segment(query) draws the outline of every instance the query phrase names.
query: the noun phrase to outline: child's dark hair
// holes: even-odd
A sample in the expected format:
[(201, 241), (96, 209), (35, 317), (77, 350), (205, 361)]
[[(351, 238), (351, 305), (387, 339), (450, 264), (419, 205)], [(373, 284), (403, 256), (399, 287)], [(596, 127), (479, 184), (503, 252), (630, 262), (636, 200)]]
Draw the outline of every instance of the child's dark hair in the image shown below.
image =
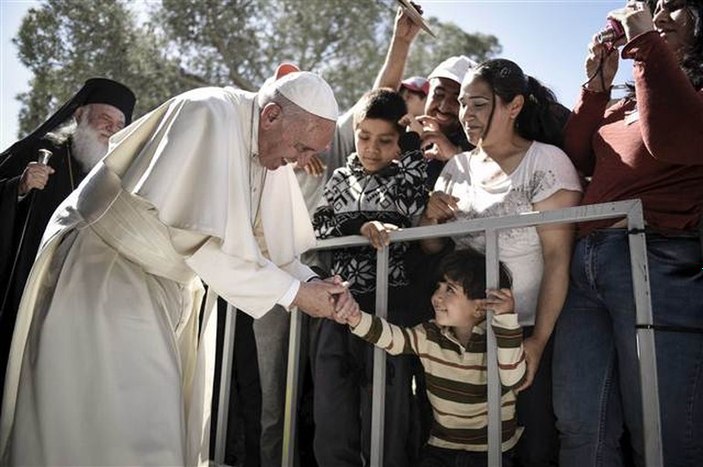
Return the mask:
[[(467, 249), (452, 252), (443, 257), (439, 264), (437, 271), (437, 282), (442, 281), (446, 278), (461, 285), (466, 295), (470, 299), (477, 299), (485, 297), (486, 284), (486, 259), (484, 255), (474, 250)], [(511, 276), (507, 268), (501, 262), (499, 265), (499, 288), (510, 288), (512, 284)]]
[(515, 127), (518, 134), (524, 138), (558, 146), (562, 145), (562, 131), (565, 121), (560, 106), (553, 92), (534, 78), (525, 74), (517, 64), (507, 59), (491, 59), (480, 64), (472, 72), (472, 76), (486, 82), (494, 92), (494, 100), (489, 121), (489, 130), (496, 104), (495, 99), (496, 94), (505, 104), (510, 102), (517, 96), (521, 94), (524, 98), (524, 105), (515, 122)]
[(405, 101), (399, 93), (389, 88), (378, 88), (364, 94), (357, 104), (354, 112), (354, 121), (355, 127), (361, 120), (368, 119), (378, 119), (387, 121), (393, 124), (400, 135), (406, 131), (398, 122), (401, 118), (407, 114), (407, 107)]

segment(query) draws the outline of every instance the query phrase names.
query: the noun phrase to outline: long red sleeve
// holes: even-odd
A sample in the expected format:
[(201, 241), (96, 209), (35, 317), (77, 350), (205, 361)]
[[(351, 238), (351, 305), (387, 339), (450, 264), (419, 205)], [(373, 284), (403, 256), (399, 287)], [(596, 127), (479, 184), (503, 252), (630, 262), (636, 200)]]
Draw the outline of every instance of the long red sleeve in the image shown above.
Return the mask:
[[(565, 149), (579, 170), (592, 177), (582, 202), (588, 204), (640, 198), (644, 206), (645, 220), (649, 226), (662, 230), (691, 230), (697, 227), (703, 206), (703, 91), (695, 90), (679, 66), (665, 42), (653, 31), (634, 38), (623, 49), (623, 57), (635, 59), (634, 72), (636, 99), (624, 99), (605, 111), (608, 94), (584, 91), (565, 129)], [(614, 219), (580, 224), (580, 233), (614, 224)]]

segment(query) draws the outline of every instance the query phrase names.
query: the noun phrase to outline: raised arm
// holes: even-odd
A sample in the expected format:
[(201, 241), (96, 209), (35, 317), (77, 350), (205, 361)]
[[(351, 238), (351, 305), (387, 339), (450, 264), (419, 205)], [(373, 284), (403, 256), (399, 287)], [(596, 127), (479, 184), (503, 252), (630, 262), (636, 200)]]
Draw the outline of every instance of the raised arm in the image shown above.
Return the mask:
[[(393, 34), (385, 61), (374, 83), (374, 89), (382, 87), (387, 87), (395, 90), (399, 89), (412, 42), (420, 31), (420, 26), (410, 19), (403, 9), (399, 7), (396, 16)], [(422, 11), (417, 7), (420, 12)]]

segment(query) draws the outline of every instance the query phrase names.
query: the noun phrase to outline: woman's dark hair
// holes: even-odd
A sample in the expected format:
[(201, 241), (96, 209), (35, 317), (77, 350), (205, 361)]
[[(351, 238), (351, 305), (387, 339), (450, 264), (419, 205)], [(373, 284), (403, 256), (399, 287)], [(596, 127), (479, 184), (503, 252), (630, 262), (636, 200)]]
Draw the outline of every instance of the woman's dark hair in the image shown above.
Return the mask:
[(691, 17), (694, 21), (694, 31), (693, 42), (689, 48), (684, 51), (681, 67), (693, 85), (696, 90), (703, 88), (703, 3), (699, 0), (684, 0), (685, 6), (691, 13)]
[[(691, 83), (696, 90), (703, 88), (703, 3), (699, 0), (683, 0), (684, 6), (692, 13), (690, 18), (694, 20), (694, 32), (693, 41), (690, 47), (684, 51), (680, 66)], [(635, 93), (635, 87), (633, 82), (626, 83), (627, 89), (626, 98), (636, 98)], [(647, 0), (645, 1), (653, 15), (656, 7), (657, 0)]]
[(368, 92), (364, 94), (357, 104), (354, 115), (354, 119), (355, 125), (363, 119), (378, 119), (387, 121), (394, 124), (399, 134), (405, 133), (405, 128), (397, 122), (407, 113), (407, 107), (405, 102), (399, 93), (389, 88), (380, 88)]
[[(485, 297), (486, 284), (486, 259), (484, 255), (472, 249), (465, 249), (451, 252), (442, 258), (437, 269), (437, 282), (443, 281), (445, 277), (453, 281), (462, 285), (464, 292), (469, 299), (477, 299)], [(499, 288), (510, 288), (512, 284), (512, 280), (509, 271), (501, 262), (499, 265)]]
[(565, 121), (562, 106), (557, 101), (553, 92), (532, 77), (525, 74), (517, 64), (507, 59), (491, 59), (480, 64), (471, 72), (473, 77), (485, 81), (491, 88), (494, 94), (493, 104), (486, 134), (489, 131), (495, 107), (495, 95), (505, 103), (511, 102), (516, 96), (520, 95), (524, 96), (524, 105), (516, 120), (516, 130), (521, 137), (530, 140), (534, 140), (562, 147), (562, 131)]

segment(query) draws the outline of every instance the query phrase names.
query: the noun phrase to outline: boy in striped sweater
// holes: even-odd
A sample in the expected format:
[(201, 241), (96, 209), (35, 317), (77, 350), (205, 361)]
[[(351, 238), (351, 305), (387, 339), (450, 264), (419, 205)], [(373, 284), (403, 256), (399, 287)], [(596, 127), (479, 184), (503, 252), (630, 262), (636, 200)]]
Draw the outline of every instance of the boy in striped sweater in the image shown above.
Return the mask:
[(354, 334), (394, 355), (413, 353), (420, 357), (426, 376), (428, 397), (432, 406), (434, 419), (429, 440), (423, 454), (422, 467), (452, 466), (456, 465), (483, 466), (487, 465), (487, 366), (485, 316), (487, 308), (495, 311), (492, 323), (497, 339), (499, 372), (502, 388), (502, 445), (504, 466), (512, 466), (512, 451), (523, 429), (517, 427), (515, 412), (516, 389), (522, 383), (526, 369), (522, 341), (522, 330), (518, 323), (507, 270), (501, 264), (500, 273), (500, 289), (486, 291), (485, 256), (472, 251), (464, 250), (450, 253), (440, 263), (438, 285), (432, 297), (435, 319), (410, 328), (393, 325), (382, 319), (359, 310), (358, 304), (352, 303), (338, 314), (339, 320), (345, 320)]

